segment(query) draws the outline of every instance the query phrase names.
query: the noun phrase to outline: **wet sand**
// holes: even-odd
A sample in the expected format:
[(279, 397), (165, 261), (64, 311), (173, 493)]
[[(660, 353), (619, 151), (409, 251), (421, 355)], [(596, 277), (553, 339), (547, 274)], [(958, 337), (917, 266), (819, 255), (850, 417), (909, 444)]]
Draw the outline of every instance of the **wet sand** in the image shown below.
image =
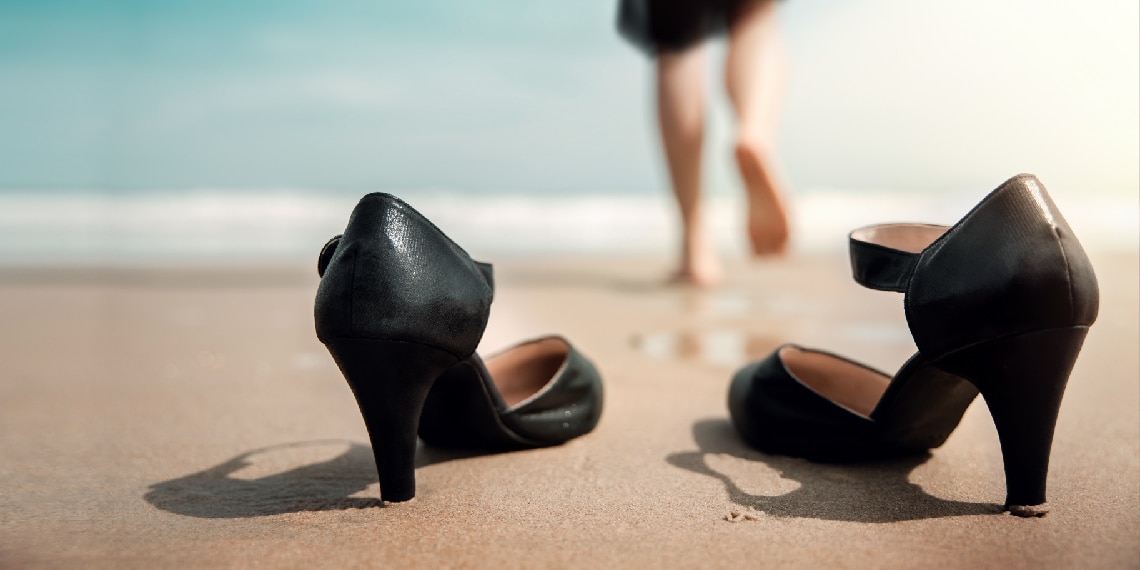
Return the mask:
[(1054, 443), (1048, 493), (1054, 511), (1041, 520), (1001, 515), (1004, 486), (998, 441), (985, 406), (977, 400), (947, 443), (925, 458), (850, 466), (828, 466), (751, 451), (726, 422), (725, 389), (733, 369), (787, 341), (830, 349), (893, 372), (913, 351), (898, 295), (861, 289), (850, 280), (844, 255), (836, 254), (730, 266), (727, 285), (710, 293), (658, 287), (668, 265), (648, 259), (507, 260), (497, 263), (497, 297), (482, 351), (493, 350), (538, 333), (562, 332), (595, 361), (606, 380), (606, 409), (595, 433), (556, 448), (477, 457), (420, 447), (416, 500), (382, 507), (367, 437), (350, 392), (311, 327), (316, 276), (309, 265), (254, 268), (1, 269), (0, 279), (0, 567), (150, 568), (155, 567), (666, 567), (889, 567), (1115, 568), (1140, 566), (1140, 394), (1137, 253), (1094, 254), (1102, 289), (1101, 313), (1071, 378)]

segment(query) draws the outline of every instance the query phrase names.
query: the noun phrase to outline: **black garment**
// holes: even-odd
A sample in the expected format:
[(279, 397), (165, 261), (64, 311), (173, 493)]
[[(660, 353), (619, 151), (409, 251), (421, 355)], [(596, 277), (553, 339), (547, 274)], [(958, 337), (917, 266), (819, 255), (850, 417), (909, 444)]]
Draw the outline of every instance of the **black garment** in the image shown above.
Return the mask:
[(650, 55), (682, 51), (712, 36), (725, 32), (739, 13), (742, 6), (750, 0), (620, 0), (617, 29), (625, 38)]

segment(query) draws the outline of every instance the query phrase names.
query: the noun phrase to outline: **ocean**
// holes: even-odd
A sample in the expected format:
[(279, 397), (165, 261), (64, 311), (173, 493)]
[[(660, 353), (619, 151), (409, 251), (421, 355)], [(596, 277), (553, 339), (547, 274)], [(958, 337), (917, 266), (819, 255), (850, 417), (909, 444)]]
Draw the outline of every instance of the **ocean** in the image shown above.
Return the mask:
[[(202, 190), (118, 192), (0, 192), (0, 265), (223, 263), (272, 264), (312, 261), (325, 241), (342, 230), (360, 193), (292, 189), (230, 190)], [(440, 190), (392, 191), (428, 217), (471, 254), (484, 259), (543, 256), (671, 256), (679, 238), (672, 199), (665, 193), (584, 193), (566, 194), (477, 193)], [(793, 253), (843, 252), (848, 231), (863, 225), (899, 221), (951, 224), (968, 211), (985, 193), (937, 193), (859, 192), (821, 189), (792, 195)], [(1054, 196), (1080, 240), (1091, 250), (1135, 250), (1140, 244), (1140, 201), (1136, 195), (1110, 193), (1084, 197)], [(705, 198), (707, 220), (719, 252), (728, 257), (745, 256), (743, 197), (714, 194)]]
[[(236, 262), (290, 262), (312, 258), (327, 238), (341, 230), (354, 203), (366, 189), (385, 190), (405, 198), (476, 256), (595, 255), (673, 255), (678, 235), (654, 118), (654, 62), (617, 35), (615, 0), (551, 3), (498, 0), (482, 3), (331, 0), (251, 0), (247, 2), (0, 2), (0, 264)], [(1105, 0), (1088, 4), (963, 0), (953, 6), (898, 0), (780, 2), (779, 30), (786, 50), (776, 104), (779, 117), (774, 150), (792, 188), (793, 251), (842, 251), (847, 231), (861, 225), (891, 221), (954, 222), (996, 184), (1019, 171), (1039, 174), (1083, 241), (1093, 248), (1136, 250), (1140, 186), (1140, 60), (1136, 3)], [(745, 256), (742, 197), (730, 152), (736, 124), (723, 89), (724, 41), (714, 41), (706, 56), (703, 84), (708, 107), (704, 164), (708, 222), (718, 248), (725, 256)]]

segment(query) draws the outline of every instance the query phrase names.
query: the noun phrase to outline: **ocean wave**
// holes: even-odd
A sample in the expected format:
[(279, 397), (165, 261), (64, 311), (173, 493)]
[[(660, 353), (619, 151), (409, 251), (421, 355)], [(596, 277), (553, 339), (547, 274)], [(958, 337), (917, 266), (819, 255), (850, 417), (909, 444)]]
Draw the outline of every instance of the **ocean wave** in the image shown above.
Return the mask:
[[(114, 193), (0, 193), (0, 263), (100, 263), (208, 260), (278, 262), (312, 258), (327, 238), (341, 231), (358, 196), (354, 194), (288, 190)], [(476, 257), (548, 255), (671, 255), (679, 237), (670, 196), (591, 193), (568, 195), (471, 195), (464, 192), (397, 192)], [(976, 196), (853, 192), (817, 190), (796, 195), (792, 201), (795, 251), (839, 251), (846, 247), (846, 233), (862, 225), (895, 221), (915, 221), (950, 224), (971, 208)], [(1137, 195), (1099, 195), (1059, 205), (1086, 246), (1096, 249), (1136, 249), (1140, 240)], [(729, 257), (745, 255), (745, 204), (739, 196), (709, 196), (705, 202), (705, 216), (717, 248)]]

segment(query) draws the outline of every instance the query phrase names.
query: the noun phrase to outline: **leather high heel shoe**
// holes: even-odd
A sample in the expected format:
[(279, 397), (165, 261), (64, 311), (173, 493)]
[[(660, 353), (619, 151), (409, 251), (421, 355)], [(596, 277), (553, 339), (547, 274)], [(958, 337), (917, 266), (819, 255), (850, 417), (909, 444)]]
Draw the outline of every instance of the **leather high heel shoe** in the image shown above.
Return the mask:
[(856, 229), (849, 237), (854, 280), (872, 289), (903, 292), (907, 321), (919, 351), (893, 377), (830, 353), (788, 345), (737, 372), (730, 385), (728, 403), (732, 421), (745, 440), (761, 451), (827, 462), (853, 461), (919, 452), (942, 445), (979, 391), (990, 411), (1001, 442), (1007, 487), (1006, 509), (1018, 516), (1040, 516), (1049, 511), (1045, 492), (1050, 448), (1063, 392), (1087, 331), (1098, 314), (1099, 292), (1092, 266), (1074, 234), (1036, 177), (1022, 174), (1003, 183), (953, 227), (913, 224), (887, 224)]
[(474, 353), (486, 326), (493, 294), (492, 266), (476, 262), (421, 214), (394, 196), (378, 193), (364, 196), (353, 211), (345, 232), (326, 243), (318, 258), (319, 285), (315, 305), (316, 330), (350, 385), (368, 429), (379, 476), (382, 500), (394, 502), (409, 500), (415, 495), (414, 462), (417, 432), (428, 442), (474, 448), (525, 448), (559, 444), (593, 430), (603, 407), (601, 380), (592, 364), (561, 337), (547, 337), (519, 345), (484, 362)]

